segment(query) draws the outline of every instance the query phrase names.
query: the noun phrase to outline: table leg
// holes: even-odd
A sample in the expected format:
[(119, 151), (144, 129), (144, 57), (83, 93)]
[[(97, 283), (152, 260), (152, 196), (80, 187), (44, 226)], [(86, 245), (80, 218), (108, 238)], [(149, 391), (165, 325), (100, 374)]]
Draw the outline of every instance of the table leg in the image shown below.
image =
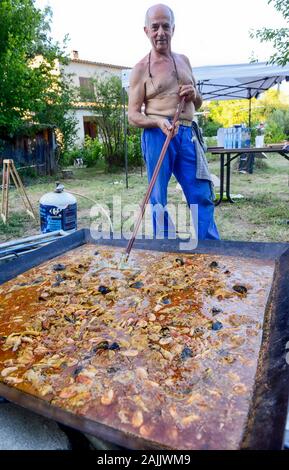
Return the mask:
[(217, 206), (221, 203), (223, 199), (224, 187), (224, 154), (220, 154), (220, 195), (219, 199), (215, 202), (215, 206)]
[(226, 173), (226, 194), (227, 198), (230, 203), (234, 203), (234, 202), (230, 195), (230, 187), (231, 169), (231, 158), (229, 153), (227, 153)]
[(279, 151), (278, 153), (282, 156), (289, 161), (289, 153), (284, 151)]

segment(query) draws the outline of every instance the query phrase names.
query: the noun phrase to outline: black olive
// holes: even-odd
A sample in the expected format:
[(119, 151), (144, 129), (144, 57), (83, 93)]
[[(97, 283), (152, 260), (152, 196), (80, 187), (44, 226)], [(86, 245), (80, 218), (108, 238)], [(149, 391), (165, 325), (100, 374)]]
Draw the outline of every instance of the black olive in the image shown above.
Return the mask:
[(168, 297), (164, 297), (161, 302), (166, 305), (171, 303), (171, 301)]
[(183, 349), (183, 350), (181, 354), (181, 359), (184, 360), (185, 360), (193, 356), (192, 350), (188, 347), (186, 345)]
[(233, 286), (233, 290), (234, 290), (239, 293), (242, 294), (246, 294), (247, 292), (247, 288), (245, 286), (239, 285), (235, 285)]
[(56, 271), (62, 271), (66, 269), (66, 266), (63, 264), (60, 263), (53, 265), (53, 270)]
[(225, 270), (224, 273), (225, 274), (229, 275), (230, 273), (230, 271), (229, 270)]
[(99, 253), (100, 252), (96, 251), (95, 250), (94, 255), (99, 255)]
[(214, 261), (210, 263), (209, 267), (212, 268), (217, 268), (218, 267), (218, 263), (215, 261)]
[(116, 367), (115, 367), (111, 367), (107, 369), (107, 371), (109, 374), (113, 374), (119, 371), (121, 369)]
[(135, 288), (138, 289), (144, 286), (143, 282), (139, 281), (136, 282), (130, 285), (131, 288)]
[(217, 331), (221, 329), (222, 327), (223, 329), (223, 326), (221, 322), (217, 321), (215, 322), (213, 322), (212, 325), (212, 330)]
[(160, 333), (162, 336), (166, 336), (170, 335), (170, 329), (167, 327), (162, 327), (160, 331)]
[(212, 314), (215, 315), (216, 315), (223, 312), (222, 309), (215, 307), (213, 307), (212, 310)]
[(115, 342), (114, 342), (107, 348), (110, 350), (119, 350), (120, 348), (119, 344)]
[(103, 295), (105, 295), (110, 292), (110, 289), (108, 287), (101, 285), (100, 287), (99, 285), (98, 291)]
[(60, 282), (58, 281), (54, 283), (53, 282), (52, 287), (59, 287), (60, 286)]
[(176, 260), (175, 260), (178, 265), (179, 263), (179, 266), (183, 266), (184, 264), (184, 262), (182, 258), (176, 258)]
[(83, 366), (80, 366), (76, 368), (73, 372), (73, 374), (75, 377), (79, 375), (79, 373), (83, 370)]
[(44, 281), (44, 278), (43, 277), (39, 277), (37, 278), (34, 280), (33, 280), (31, 284), (34, 285), (40, 283)]
[(75, 323), (75, 318), (73, 317), (69, 317), (66, 315), (64, 315), (64, 319), (69, 322), (73, 324)]

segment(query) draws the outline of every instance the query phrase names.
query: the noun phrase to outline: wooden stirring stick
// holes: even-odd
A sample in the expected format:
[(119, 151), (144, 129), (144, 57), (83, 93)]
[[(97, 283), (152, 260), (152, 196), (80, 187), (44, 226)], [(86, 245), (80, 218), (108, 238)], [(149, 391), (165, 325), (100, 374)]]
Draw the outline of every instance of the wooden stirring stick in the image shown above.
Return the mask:
[(126, 248), (125, 257), (126, 262), (128, 259), (134, 242), (141, 222), (145, 211), (146, 205), (149, 199), (154, 185), (164, 158), (168, 147), (171, 140), (173, 136), (176, 123), (177, 122), (184, 107), (185, 101), (185, 97), (182, 98), (177, 108), (172, 124), (172, 128), (167, 136), (165, 141), (159, 158), (155, 168), (149, 185), (145, 195), (141, 204), (140, 210), (137, 221), (135, 225), (133, 233), (130, 239)]

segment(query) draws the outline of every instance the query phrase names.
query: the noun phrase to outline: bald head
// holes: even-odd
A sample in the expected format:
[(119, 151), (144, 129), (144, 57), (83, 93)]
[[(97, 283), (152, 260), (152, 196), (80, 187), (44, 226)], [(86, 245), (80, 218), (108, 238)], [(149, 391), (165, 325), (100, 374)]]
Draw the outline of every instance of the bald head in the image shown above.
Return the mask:
[(148, 27), (149, 27), (150, 20), (151, 16), (155, 14), (156, 13), (162, 12), (166, 14), (169, 14), (171, 19), (171, 26), (173, 27), (175, 23), (175, 20), (173, 11), (167, 5), (161, 4), (157, 4), (152, 6), (147, 10), (145, 17), (145, 26)]

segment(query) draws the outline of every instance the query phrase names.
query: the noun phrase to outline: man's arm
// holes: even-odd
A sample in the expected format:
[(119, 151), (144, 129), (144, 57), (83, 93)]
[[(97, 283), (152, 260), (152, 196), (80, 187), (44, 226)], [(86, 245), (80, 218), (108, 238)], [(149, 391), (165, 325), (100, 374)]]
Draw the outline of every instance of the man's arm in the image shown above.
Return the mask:
[(141, 62), (135, 66), (131, 73), (130, 82), (129, 92), (128, 113), (128, 120), (130, 124), (136, 127), (143, 128), (151, 128), (158, 127), (167, 135), (171, 131), (172, 127), (171, 123), (167, 119), (163, 118), (156, 117), (152, 118), (145, 115), (141, 112), (141, 109), (145, 99), (144, 83), (143, 78), (145, 72), (144, 68)]
[(197, 110), (202, 107), (203, 101), (202, 97), (197, 88), (197, 86), (196, 81), (194, 76), (193, 75), (193, 80), (195, 91), (196, 92), (195, 97), (193, 102), (194, 102), (195, 109)]
[(144, 92), (143, 72), (142, 68), (141, 63), (136, 65), (133, 69), (131, 73), (129, 90), (128, 113), (128, 120), (130, 124), (136, 127), (142, 128), (157, 127), (157, 123), (155, 119), (148, 117), (141, 112), (141, 109), (145, 99)]
[(184, 85), (180, 87), (180, 96), (186, 96), (186, 100), (187, 102), (192, 101), (194, 105), (196, 110), (200, 108), (202, 105), (203, 101), (201, 95), (198, 90), (197, 87), (196, 81), (192, 73), (192, 68), (189, 59), (185, 56), (183, 55), (182, 57), (187, 64), (190, 70), (191, 74), (192, 83), (190, 84)]

